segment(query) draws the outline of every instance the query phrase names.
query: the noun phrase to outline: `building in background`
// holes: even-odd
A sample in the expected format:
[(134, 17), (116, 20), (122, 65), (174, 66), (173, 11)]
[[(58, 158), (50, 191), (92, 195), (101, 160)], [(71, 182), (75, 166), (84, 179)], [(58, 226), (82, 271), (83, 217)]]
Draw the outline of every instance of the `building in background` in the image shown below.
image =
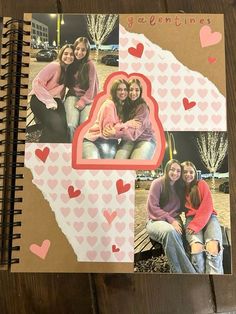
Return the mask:
[(32, 19), (32, 33), (31, 31), (32, 36), (31, 47), (34, 48), (47, 48), (49, 44), (49, 37), (48, 26), (40, 22), (35, 19)]

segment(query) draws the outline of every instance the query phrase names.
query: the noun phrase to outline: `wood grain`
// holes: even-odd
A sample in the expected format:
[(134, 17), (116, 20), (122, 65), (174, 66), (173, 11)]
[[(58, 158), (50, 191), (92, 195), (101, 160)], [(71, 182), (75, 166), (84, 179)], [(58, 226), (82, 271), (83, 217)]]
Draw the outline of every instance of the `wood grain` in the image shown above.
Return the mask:
[(23, 273), (13, 274), (3, 271), (0, 274), (0, 288), (1, 292), (0, 297), (0, 312), (6, 314), (18, 314), (35, 313), (50, 314), (55, 313), (59, 314), (70, 313), (93, 313), (88, 275), (84, 274), (21, 274)]
[[(219, 277), (176, 275), (145, 275), (141, 274), (129, 275), (109, 275), (101, 274), (93, 275), (92, 282), (94, 287), (90, 287), (89, 274), (10, 274), (6, 272), (0, 272), (0, 305), (1, 313), (17, 314), (26, 313), (97, 313), (148, 313), (212, 313), (236, 310), (236, 276)], [(232, 179), (236, 178), (236, 144), (232, 137), (236, 132), (236, 111), (235, 107), (236, 95), (236, 81), (235, 77), (236, 69), (236, 52), (235, 29), (236, 3), (232, 0), (168, 0), (164, 1), (152, 0), (118, 0), (114, 1), (108, 0), (57, 0), (37, 1), (25, 0), (17, 1), (17, 8), (15, 0), (1, 0), (0, 5), (0, 15), (21, 18), (24, 12), (63, 12), (67, 13), (76, 12), (81, 13), (90, 12), (94, 13), (109, 12), (125, 13), (132, 12), (178, 12), (182, 10), (187, 13), (225, 13), (227, 83), (228, 125), (230, 146), (229, 150), (230, 156), (230, 167), (231, 181), (230, 185), (231, 197), (232, 225), (235, 225), (236, 182)], [(235, 270), (236, 262), (235, 253), (233, 251), (233, 265)], [(235, 236), (232, 237), (232, 246), (236, 246)], [(233, 226), (233, 236), (236, 230)]]
[(207, 276), (183, 275), (158, 275), (154, 274), (114, 275), (96, 274), (95, 279), (97, 297), (100, 313), (106, 314), (113, 313), (137, 314), (166, 313), (173, 313), (177, 314), (188, 313), (215, 313), (214, 299), (212, 295), (211, 285)]

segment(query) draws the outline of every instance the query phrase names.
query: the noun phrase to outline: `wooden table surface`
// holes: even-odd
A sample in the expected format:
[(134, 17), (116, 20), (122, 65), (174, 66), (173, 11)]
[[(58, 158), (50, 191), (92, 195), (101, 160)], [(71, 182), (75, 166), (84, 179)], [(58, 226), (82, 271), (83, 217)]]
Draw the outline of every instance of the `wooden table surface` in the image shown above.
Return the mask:
[[(171, 313), (236, 313), (236, 276), (222, 276), (156, 275), (133, 274), (128, 275), (92, 274), (13, 274), (4, 271), (0, 273), (0, 314), (43, 313), (57, 314), (62, 313), (72, 314), (77, 313), (114, 313), (128, 314)], [(9, 16), (21, 18), (24, 12), (45, 13), (115, 13), (177, 13), (183, 11), (187, 13), (225, 13), (227, 89), (228, 127), (229, 135), (229, 154), (231, 204), (232, 220), (232, 234), (235, 234), (236, 180), (236, 141), (234, 137), (236, 130), (236, 17), (236, 0), (62, 0), (0, 0), (0, 16)], [(233, 266), (235, 270), (236, 253), (233, 249)], [(232, 246), (236, 247), (236, 237), (233, 235)]]

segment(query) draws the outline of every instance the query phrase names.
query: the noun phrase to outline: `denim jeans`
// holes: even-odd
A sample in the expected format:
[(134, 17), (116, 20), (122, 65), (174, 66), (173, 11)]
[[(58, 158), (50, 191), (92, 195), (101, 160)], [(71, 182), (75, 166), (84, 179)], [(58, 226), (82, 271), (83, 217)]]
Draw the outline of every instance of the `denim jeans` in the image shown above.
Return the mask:
[(117, 151), (115, 158), (116, 159), (133, 159), (150, 160), (152, 159), (155, 151), (156, 145), (156, 144), (153, 140), (149, 141), (145, 140), (138, 141), (130, 141), (122, 140), (119, 145)]
[(83, 144), (83, 148), (82, 158), (87, 159), (113, 159), (115, 155), (118, 141), (114, 139), (107, 140), (105, 139), (99, 138), (93, 142), (86, 139), (84, 139)]
[(171, 272), (176, 273), (196, 273), (196, 272), (189, 259), (185, 251), (183, 243), (182, 235), (177, 232), (171, 224), (165, 221), (158, 221), (148, 220), (146, 227), (147, 233), (149, 234), (150, 238), (162, 244), (164, 250), (170, 264)]
[(75, 106), (77, 102), (79, 99), (79, 97), (73, 96), (68, 96), (65, 100), (64, 104), (66, 113), (67, 124), (69, 128), (70, 132), (70, 136), (71, 142), (72, 142), (75, 130), (80, 125), (85, 121), (87, 120), (91, 109), (91, 104), (87, 104), (82, 110), (77, 109)]
[[(198, 253), (191, 254), (191, 261), (194, 267), (198, 273), (217, 274), (223, 274), (223, 256), (222, 235), (221, 228), (216, 215), (213, 214), (206, 225), (201, 231), (196, 234), (191, 235), (186, 233), (186, 238), (190, 246), (194, 243), (200, 243), (204, 246), (204, 250), (202, 252)], [(212, 240), (218, 241), (219, 245), (219, 252), (217, 255), (213, 255), (205, 249), (207, 243)], [(186, 228), (191, 221), (192, 221), (193, 217), (186, 217)]]

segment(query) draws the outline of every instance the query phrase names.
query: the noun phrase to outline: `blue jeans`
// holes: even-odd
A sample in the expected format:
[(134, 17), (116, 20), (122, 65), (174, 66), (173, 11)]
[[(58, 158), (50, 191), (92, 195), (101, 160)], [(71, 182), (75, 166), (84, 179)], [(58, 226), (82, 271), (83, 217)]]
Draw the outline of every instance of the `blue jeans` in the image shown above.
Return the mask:
[(87, 120), (91, 109), (92, 104), (86, 104), (86, 106), (81, 110), (77, 109), (75, 106), (77, 102), (79, 99), (79, 97), (73, 96), (68, 96), (65, 100), (64, 105), (65, 107), (67, 124), (70, 132), (70, 136), (71, 142), (72, 142), (75, 130), (80, 125), (85, 121)]
[(86, 139), (84, 139), (83, 143), (83, 147), (82, 158), (85, 159), (113, 159), (115, 155), (118, 141), (115, 139), (106, 140), (106, 139), (99, 138), (93, 142)]
[[(191, 253), (191, 261), (194, 267), (198, 273), (217, 274), (223, 274), (223, 256), (222, 235), (221, 228), (216, 215), (213, 214), (206, 225), (201, 231), (196, 234), (191, 235), (186, 233), (186, 238), (190, 246), (194, 243), (201, 243), (204, 247), (204, 251), (197, 253)], [(212, 240), (218, 241), (219, 245), (219, 252), (217, 255), (213, 255), (205, 249), (207, 243)], [(192, 222), (193, 217), (186, 217), (186, 229), (191, 220)]]
[(149, 141), (145, 140), (138, 141), (138, 140), (134, 141), (130, 141), (122, 140), (119, 145), (117, 151), (115, 158), (116, 159), (133, 159), (150, 160), (152, 159), (155, 151), (156, 145), (156, 144), (153, 140)]
[(189, 259), (186, 254), (183, 243), (182, 235), (177, 232), (171, 224), (165, 221), (158, 221), (148, 220), (146, 227), (147, 233), (149, 234), (150, 238), (162, 244), (164, 250), (170, 264), (171, 272), (176, 273), (196, 273), (196, 272)]

